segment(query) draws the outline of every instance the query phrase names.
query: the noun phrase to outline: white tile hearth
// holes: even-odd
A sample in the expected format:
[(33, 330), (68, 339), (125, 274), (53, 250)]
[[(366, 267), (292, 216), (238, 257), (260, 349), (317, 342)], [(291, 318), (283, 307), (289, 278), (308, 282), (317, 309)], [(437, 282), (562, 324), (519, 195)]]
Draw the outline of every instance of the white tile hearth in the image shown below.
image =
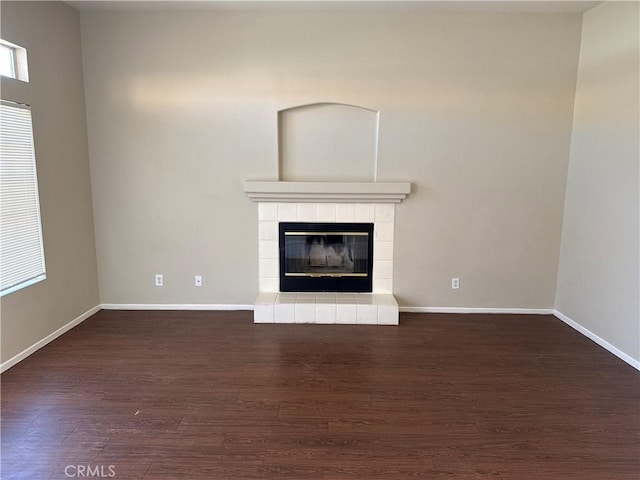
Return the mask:
[(316, 310), (315, 323), (322, 324), (332, 324), (336, 323), (336, 311), (337, 305), (335, 302), (331, 302), (326, 298), (324, 302), (319, 299), (316, 305)]
[(392, 294), (344, 293), (291, 293), (261, 292), (256, 300), (254, 315), (254, 323), (298, 323), (398, 325), (399, 321), (399, 307)]

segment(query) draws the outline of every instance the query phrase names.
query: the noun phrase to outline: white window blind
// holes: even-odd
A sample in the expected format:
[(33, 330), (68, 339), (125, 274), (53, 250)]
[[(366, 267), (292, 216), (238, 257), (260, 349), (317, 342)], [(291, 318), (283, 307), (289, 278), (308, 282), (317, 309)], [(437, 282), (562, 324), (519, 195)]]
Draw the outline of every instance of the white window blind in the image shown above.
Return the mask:
[(38, 189), (32, 127), (31, 112), (28, 106), (2, 100), (0, 104), (0, 295), (4, 295), (46, 278), (39, 205)]

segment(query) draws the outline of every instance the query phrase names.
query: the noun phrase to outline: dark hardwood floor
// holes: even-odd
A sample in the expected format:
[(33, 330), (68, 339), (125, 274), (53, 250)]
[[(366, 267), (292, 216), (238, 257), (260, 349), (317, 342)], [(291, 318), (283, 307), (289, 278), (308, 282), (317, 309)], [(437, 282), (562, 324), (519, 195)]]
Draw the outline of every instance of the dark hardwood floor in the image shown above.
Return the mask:
[(640, 478), (640, 373), (551, 316), (402, 314), (400, 327), (333, 325), (253, 325), (251, 312), (100, 312), (2, 375), (2, 479), (126, 478), (131, 479), (289, 479), (293, 480), (390, 479), (611, 480)]

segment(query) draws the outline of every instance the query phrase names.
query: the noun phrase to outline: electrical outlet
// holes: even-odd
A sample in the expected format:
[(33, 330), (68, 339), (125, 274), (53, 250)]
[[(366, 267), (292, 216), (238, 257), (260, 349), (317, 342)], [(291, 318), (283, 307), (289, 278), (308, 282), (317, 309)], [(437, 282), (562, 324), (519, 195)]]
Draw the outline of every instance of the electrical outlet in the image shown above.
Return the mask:
[(202, 287), (203, 283), (202, 282), (202, 276), (200, 275), (196, 275), (194, 281), (194, 285), (197, 287)]
[(161, 274), (156, 274), (155, 277), (155, 286), (158, 287), (162, 287), (163, 285), (163, 275)]
[(454, 289), (459, 289), (460, 287), (460, 282), (459, 278), (452, 278), (451, 283), (451, 288)]

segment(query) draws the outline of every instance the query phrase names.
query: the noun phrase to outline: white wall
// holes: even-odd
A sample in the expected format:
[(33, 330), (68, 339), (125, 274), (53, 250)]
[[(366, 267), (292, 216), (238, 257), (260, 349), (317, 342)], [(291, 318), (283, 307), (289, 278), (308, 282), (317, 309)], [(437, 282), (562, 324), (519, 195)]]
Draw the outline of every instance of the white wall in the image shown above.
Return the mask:
[(0, 300), (2, 349), (1, 360), (3, 364), (49, 336), (54, 332), (98, 305), (97, 271), (92, 211), (81, 56), (79, 15), (75, 10), (60, 2), (3, 2), (1, 6), (1, 38), (27, 48), (30, 83), (25, 83), (2, 76), (1, 95), (4, 99), (30, 104), (32, 113), (47, 279), (41, 282), (5, 296)]
[[(86, 96), (101, 299), (103, 303), (165, 303), (252, 304), (257, 292), (257, 207), (242, 194), (243, 180), (277, 178), (277, 110), (313, 102), (334, 102), (359, 105), (380, 111), (378, 180), (412, 180), (414, 193), (397, 208), (395, 291), (402, 305), (431, 306), (553, 308), (581, 26), (581, 15), (498, 14), (338, 14), (203, 12), (82, 12), (81, 19)], [(165, 274), (164, 288), (153, 287), (154, 273)], [(193, 274), (204, 275), (204, 288), (193, 288)], [(450, 290), (450, 277), (461, 277), (461, 290)]]
[(639, 123), (640, 89), (639, 4), (635, 2), (608, 2), (589, 11), (584, 15), (569, 169), (556, 302), (557, 310), (633, 359), (640, 362), (640, 238)]

